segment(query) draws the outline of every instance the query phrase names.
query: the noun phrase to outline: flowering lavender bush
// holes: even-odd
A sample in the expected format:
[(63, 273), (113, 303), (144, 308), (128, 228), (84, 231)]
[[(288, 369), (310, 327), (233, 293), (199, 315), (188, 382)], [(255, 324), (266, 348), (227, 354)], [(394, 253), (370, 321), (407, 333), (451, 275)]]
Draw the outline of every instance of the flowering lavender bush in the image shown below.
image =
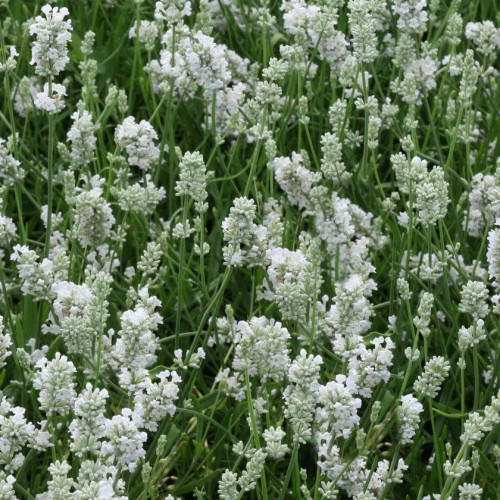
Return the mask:
[(500, 143), (499, 7), (495, 1), (386, 0), (238, 0), (94, 0), (38, 2), (1, 1), (0, 9), (0, 500), (9, 499), (294, 499), (500, 499)]

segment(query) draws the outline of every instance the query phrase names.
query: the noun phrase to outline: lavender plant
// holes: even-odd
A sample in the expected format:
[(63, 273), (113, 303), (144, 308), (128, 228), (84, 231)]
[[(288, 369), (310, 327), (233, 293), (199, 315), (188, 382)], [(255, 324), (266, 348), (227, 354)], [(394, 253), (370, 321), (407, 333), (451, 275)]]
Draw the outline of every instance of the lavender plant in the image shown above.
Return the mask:
[(500, 499), (500, 77), (498, 67), (500, 12), (496, 1), (381, 0), (162, 0), (0, 1), (0, 499), (260, 499)]

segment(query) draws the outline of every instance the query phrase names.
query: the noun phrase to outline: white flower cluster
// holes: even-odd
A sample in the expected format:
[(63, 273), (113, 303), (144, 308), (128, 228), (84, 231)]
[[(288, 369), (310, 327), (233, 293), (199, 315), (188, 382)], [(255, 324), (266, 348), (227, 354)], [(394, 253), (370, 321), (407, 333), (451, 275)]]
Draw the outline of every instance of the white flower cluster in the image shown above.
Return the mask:
[(35, 111), (34, 101), (37, 95), (41, 90), (41, 88), (36, 77), (30, 77), (24, 76), (19, 82), (12, 92), (13, 104), (15, 110), (20, 116), (25, 117), (31, 112)]
[(141, 20), (137, 26), (137, 20), (129, 30), (129, 38), (134, 38), (137, 36), (140, 42), (144, 44), (147, 51), (150, 52), (154, 50), (157, 40), (159, 32), (157, 23), (155, 22), (145, 20)]
[(86, 387), (79, 396), (75, 399), (74, 406), (74, 412), (75, 416), (70, 425), (71, 442), (70, 447), (73, 452), (78, 456), (83, 457), (88, 454), (97, 455), (100, 450), (100, 444), (99, 439), (103, 438), (105, 434), (105, 426), (106, 422), (105, 413), (106, 401), (109, 397), (107, 389), (93, 389), (90, 383), (87, 383)]
[(95, 135), (96, 126), (94, 125), (91, 114), (86, 109), (72, 114), (73, 125), (68, 132), (67, 138), (71, 143), (70, 153), (73, 167), (75, 168), (87, 165), (93, 161), (95, 148), (97, 139)]
[(182, 381), (175, 371), (171, 372), (166, 370), (161, 372), (157, 376), (160, 382), (154, 383), (147, 377), (141, 390), (136, 392), (134, 398), (134, 418), (140, 422), (140, 426), (152, 431), (156, 431), (158, 427), (158, 423), (167, 415), (173, 416), (176, 410), (175, 402), (178, 398), (179, 389), (178, 384)]
[(122, 373), (128, 371), (141, 370), (150, 366), (156, 359), (155, 352), (157, 348), (157, 341), (154, 332), (163, 321), (159, 313), (155, 311), (161, 304), (159, 300), (154, 296), (149, 295), (148, 287), (147, 286), (138, 291), (138, 301), (133, 310), (125, 311), (120, 317), (121, 329), (118, 333), (118, 339), (114, 347), (113, 353), (120, 364)]
[(398, 17), (397, 25), (404, 33), (417, 34), (422, 34), (426, 31), (428, 18), (428, 13), (425, 9), (427, 4), (426, 0), (396, 0), (393, 4), (393, 11)]
[(0, 73), (6, 73), (15, 70), (17, 65), (16, 59), (19, 55), (16, 48), (13, 45), (9, 50), (9, 55), (5, 62), (0, 62)]
[(494, 287), (500, 287), (500, 228), (495, 228), (490, 230), (488, 234), (488, 244), (487, 257), (489, 268), (488, 266), (488, 271), (490, 278)]
[(362, 340), (361, 335), (368, 331), (371, 325), (370, 319), (373, 313), (373, 307), (369, 300), (371, 294), (376, 285), (372, 279), (365, 280), (359, 275), (353, 274), (344, 282), (338, 283), (335, 288), (335, 294), (332, 306), (326, 314), (324, 319), (327, 334), (331, 337), (334, 350), (341, 356), (348, 357), (350, 352), (358, 349)]
[(125, 150), (128, 156), (128, 163), (132, 166), (136, 166), (143, 170), (147, 171), (151, 170), (160, 157), (160, 149), (155, 145), (154, 141), (158, 139), (158, 135), (150, 123), (146, 120), (142, 120), (137, 124), (134, 117), (130, 116), (123, 120), (123, 123), (118, 126), (115, 132), (115, 140), (117, 145), (121, 148)]
[(133, 473), (139, 460), (145, 457), (145, 451), (143, 445), (147, 440), (147, 436), (146, 432), (140, 431), (132, 417), (132, 411), (129, 409), (123, 409), (120, 415), (116, 415), (105, 422), (105, 433), (106, 441), (103, 442), (101, 451), (104, 456), (108, 455), (112, 455), (120, 466), (124, 467)]
[(241, 321), (237, 323), (234, 337), (235, 349), (233, 364), (233, 369), (242, 373), (247, 373), (251, 376), (257, 376), (263, 381), (269, 379), (275, 381), (281, 380), (285, 377), (290, 363), (288, 342), (290, 338), (288, 330), (279, 322), (262, 317), (253, 317), (249, 322)]
[(43, 87), (43, 91), (37, 93), (34, 100), (34, 104), (37, 109), (44, 111), (50, 114), (60, 113), (65, 107), (64, 97), (66, 96), (66, 86), (59, 84), (53, 84), (45, 83)]
[(179, 179), (175, 188), (176, 194), (179, 196), (185, 195), (190, 197), (194, 202), (195, 208), (197, 212), (202, 213), (208, 211), (208, 204), (206, 200), (208, 196), (207, 189), (207, 182), (212, 173), (206, 171), (206, 166), (200, 153), (196, 152), (192, 153), (186, 152), (183, 156), (179, 165), (180, 172)]
[(224, 239), (226, 245), (223, 249), (225, 265), (240, 266), (247, 262), (251, 262), (254, 256), (260, 252), (254, 243), (257, 226), (254, 222), (256, 212), (255, 201), (242, 197), (234, 200), (228, 216), (224, 220), (222, 224)]
[(0, 368), (3, 368), (6, 364), (6, 359), (12, 354), (10, 350), (12, 343), (11, 336), (5, 330), (4, 324), (2, 315), (0, 317)]
[(420, 395), (432, 398), (436, 397), (442, 383), (447, 376), (450, 369), (450, 363), (441, 356), (434, 356), (425, 365), (423, 373), (417, 379), (414, 385), (415, 389)]
[(489, 55), (495, 52), (500, 46), (500, 29), (496, 27), (492, 21), (487, 20), (482, 22), (468, 22), (465, 29), (465, 37), (473, 42), (477, 47), (479, 51), (485, 55)]
[(325, 385), (319, 387), (318, 402), (319, 406), (317, 411), (315, 420), (319, 426), (319, 432), (329, 432), (333, 440), (340, 436), (347, 438), (360, 420), (358, 410), (362, 405), (361, 399), (353, 396), (357, 392), (357, 388), (353, 380), (342, 375), (337, 375), (334, 381), (329, 382)]
[(31, 64), (36, 65), (36, 73), (42, 76), (51, 77), (58, 75), (65, 68), (69, 61), (67, 45), (71, 38), (72, 25), (70, 20), (65, 19), (69, 14), (68, 8), (60, 8), (49, 5), (44, 5), (41, 10), (44, 16), (37, 16), (34, 22), (30, 27), (30, 34), (35, 36), (37, 40), (33, 43)]
[(101, 185), (106, 181), (98, 176), (94, 176), (90, 181), (83, 189), (79, 189), (79, 193), (75, 198), (73, 211), (74, 217), (74, 225), (73, 232), (74, 236), (83, 247), (89, 247), (94, 248), (105, 241), (111, 234), (111, 230), (115, 221), (112, 210), (110, 205), (103, 196), (103, 190)]
[(287, 196), (290, 203), (304, 209), (310, 208), (309, 194), (313, 185), (320, 179), (319, 174), (311, 172), (308, 168), (308, 158), (298, 153), (293, 153), (291, 157), (279, 157), (274, 159), (272, 163), (276, 180)]
[(383, 382), (388, 382), (391, 374), (389, 370), (393, 363), (393, 350), (396, 346), (390, 338), (378, 337), (371, 341), (372, 349), (367, 348), (365, 344), (361, 344), (357, 356), (354, 356), (349, 359), (349, 376), (357, 386), (357, 393), (364, 397), (371, 397), (373, 389)]
[(346, 170), (346, 166), (342, 160), (342, 146), (336, 133), (333, 132), (324, 134), (321, 139), (322, 145), (323, 158), (321, 164), (321, 169), (325, 177), (336, 183), (344, 182), (350, 178), (352, 174)]
[(314, 301), (321, 285), (321, 278), (315, 270), (314, 263), (300, 250), (292, 251), (279, 247), (273, 247), (266, 252), (266, 258), (269, 263), (267, 270), (267, 279), (264, 283), (262, 297), (277, 304), (283, 319), (295, 319), (299, 321), (305, 317), (308, 305)]
[(46, 412), (47, 416), (55, 414), (66, 415), (71, 411), (76, 397), (74, 377), (76, 370), (75, 366), (66, 356), (56, 353), (54, 359), (49, 361), (45, 358), (40, 359), (36, 364), (37, 374), (33, 382), (33, 387), (39, 391), (38, 399), (40, 403), (40, 408)]
[(285, 407), (285, 416), (289, 419), (293, 429), (294, 435), (294, 439), (304, 443), (312, 438), (312, 425), (318, 398), (320, 385), (319, 384), (320, 369), (323, 362), (321, 356), (307, 355), (306, 351), (302, 349), (299, 355), (290, 365), (287, 376), (288, 384), (284, 392)]
[(490, 175), (484, 175), (480, 173), (475, 175), (471, 180), (471, 189), (468, 195), (469, 204), (467, 213), (463, 221), (463, 227), (471, 236), (480, 237), (486, 224), (493, 225), (496, 218), (500, 216), (500, 204), (492, 201), (500, 199), (500, 192), (497, 183), (496, 176)]
[(16, 181), (19, 181), (23, 179), (25, 175), (25, 171), (20, 167), (21, 163), (12, 155), (10, 143), (1, 138), (0, 139), (0, 176), (3, 182), (8, 185)]
[(118, 467), (108, 465), (99, 460), (84, 460), (81, 462), (80, 471), (75, 481), (67, 475), (71, 472), (71, 466), (65, 461), (57, 461), (52, 463), (48, 468), (51, 478), (47, 483), (47, 491), (39, 496), (42, 498), (68, 498), (72, 497), (85, 499), (90, 498), (100, 498), (112, 500), (124, 500), (128, 497), (123, 496), (124, 483), (120, 478)]
[[(495, 444), (500, 417), (498, 319), (500, 312), (500, 177), (498, 101), (500, 32), (494, 6), (482, 1), (477, 9), (439, 0), (288, 0), (259, 2), (222, 0), (136, 0), (123, 5), (111, 0), (75, 6), (72, 21), (63, 1), (41, 6), (28, 0), (7, 8), (0, 38), (0, 70), (3, 88), (0, 126), (0, 499), (35, 498), (39, 500), (204, 497), (237, 500), (245, 497), (373, 500), (379, 498), (493, 498), (497, 494), (494, 467), (500, 465), (500, 447)], [(440, 444), (443, 428), (455, 439)]]
[(166, 192), (164, 187), (158, 187), (152, 182), (150, 174), (146, 174), (144, 180), (127, 186), (123, 188), (118, 188), (112, 191), (118, 201), (120, 208), (124, 211), (137, 211), (147, 216), (152, 215), (158, 205), (166, 196)]
[(398, 407), (397, 412), (398, 420), (400, 428), (400, 441), (402, 445), (405, 445), (411, 443), (418, 427), (420, 420), (419, 414), (423, 412), (423, 406), (415, 397), (410, 394), (405, 395), (400, 398), (401, 405)]
[(30, 448), (36, 451), (42, 451), (51, 446), (50, 440), (52, 436), (49, 432), (45, 431), (46, 421), (40, 422), (40, 429), (25, 419), (26, 408), (13, 406), (9, 400), (2, 394), (0, 396), (0, 463), (3, 472), (10, 473), (15, 472), (23, 465), (25, 458), (25, 448)]
[(34, 250), (30, 250), (27, 245), (15, 245), (10, 260), (17, 263), (18, 275), (22, 283), (22, 290), (25, 295), (32, 295), (35, 300), (42, 300), (51, 299), (54, 295), (52, 288), (53, 283), (57, 281), (64, 280), (67, 276), (69, 261), (67, 256), (62, 252), (58, 252), (53, 259), (45, 258), (40, 263), (38, 254)]

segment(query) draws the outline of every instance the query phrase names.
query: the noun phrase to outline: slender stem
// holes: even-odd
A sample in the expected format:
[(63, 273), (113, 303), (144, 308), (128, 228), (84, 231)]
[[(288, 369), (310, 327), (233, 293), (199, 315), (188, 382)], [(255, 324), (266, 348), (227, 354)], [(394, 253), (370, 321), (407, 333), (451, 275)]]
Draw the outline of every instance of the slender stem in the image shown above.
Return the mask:
[[(473, 409), (476, 410), (478, 406), (479, 398), (479, 375), (478, 356), (477, 347), (475, 344), (473, 347), (473, 357), (474, 379), (474, 398)], [(476, 328), (474, 324), (474, 337)]]
[(300, 445), (298, 441), (295, 441), (292, 451), (291, 457), (289, 461), (282, 488), (278, 500), (284, 500), (285, 496), (286, 496), (288, 484), (290, 480), (291, 474), (295, 464), (298, 459), (298, 450)]
[[(179, 339), (181, 318), (182, 310), (184, 309), (182, 303), (182, 290), (184, 279), (185, 256), (186, 250), (185, 248), (186, 244), (185, 237), (182, 237), (180, 242), (179, 270), (177, 284), (177, 306), (176, 313), (175, 336), (175, 348), (179, 349)], [(189, 204), (183, 195), (183, 201), (182, 224), (185, 226), (187, 219)]]
[[(53, 185), (54, 167), (54, 117), (52, 113), (48, 115), (48, 129), (49, 134), (48, 143), (48, 169), (47, 190), (48, 194), (47, 203), (47, 223), (45, 244), (44, 253), (44, 257), (48, 257), (50, 248), (50, 241), (52, 226)], [(52, 80), (50, 76), (48, 89), (49, 96), (52, 96)]]
[[(249, 378), (248, 371), (245, 371), (246, 392), (248, 409), (250, 416), (252, 429), (252, 433), (255, 445), (257, 449), (261, 448), (259, 433), (257, 426), (255, 414), (251, 392), (251, 388)], [(265, 470), (265, 465), (263, 465), (261, 478), (262, 494), (263, 499), (267, 500), (267, 486)]]
[(440, 489), (443, 487), (442, 466), (441, 457), (441, 452), (439, 444), (439, 441), (435, 424), (434, 413), (431, 398), (427, 398), (429, 409), (431, 421), (432, 434), (433, 438), (435, 455), (436, 465), (437, 468), (439, 485)]

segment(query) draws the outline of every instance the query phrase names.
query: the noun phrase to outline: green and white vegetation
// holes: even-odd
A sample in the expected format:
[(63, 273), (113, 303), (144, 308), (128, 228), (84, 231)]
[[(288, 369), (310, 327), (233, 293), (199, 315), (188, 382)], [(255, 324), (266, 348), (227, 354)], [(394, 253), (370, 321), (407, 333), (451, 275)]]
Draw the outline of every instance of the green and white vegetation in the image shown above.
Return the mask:
[(493, 0), (60, 0), (44, 5), (40, 1), (0, 0), (0, 500), (183, 499), (394, 499), (500, 499), (500, 74), (500, 3)]

